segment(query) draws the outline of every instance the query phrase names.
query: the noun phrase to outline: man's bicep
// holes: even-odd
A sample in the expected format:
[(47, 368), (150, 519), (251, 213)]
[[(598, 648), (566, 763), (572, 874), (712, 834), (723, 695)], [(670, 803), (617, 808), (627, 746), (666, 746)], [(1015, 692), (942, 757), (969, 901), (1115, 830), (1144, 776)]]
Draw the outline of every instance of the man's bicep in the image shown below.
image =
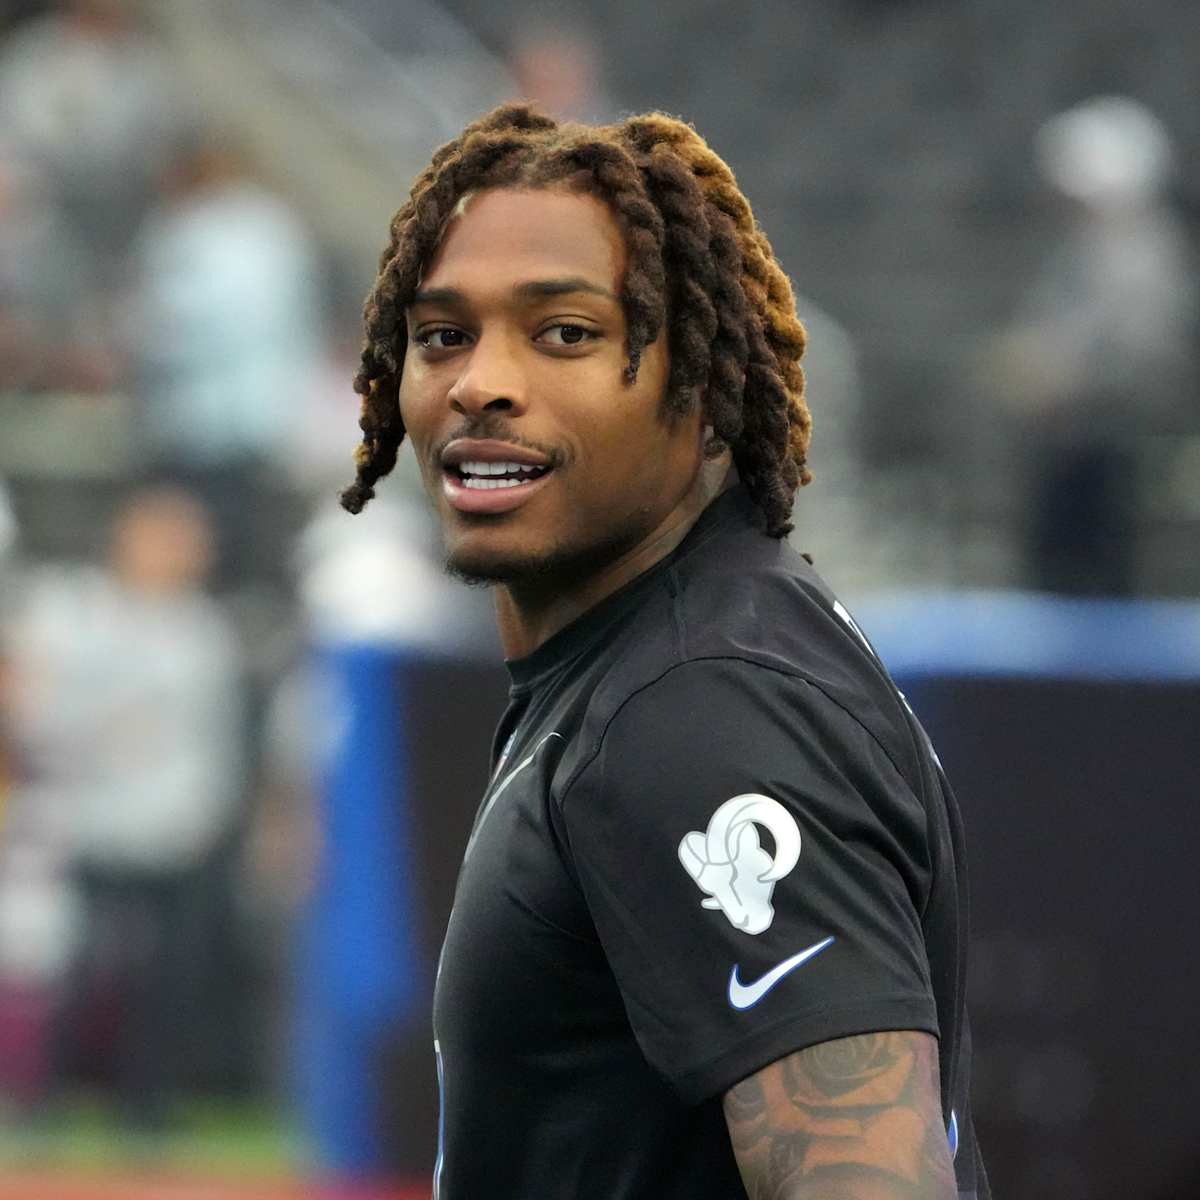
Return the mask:
[(952, 1200), (958, 1194), (940, 1104), (937, 1040), (928, 1033), (900, 1031), (862, 1034), (828, 1041), (796, 1052), (761, 1069), (725, 1093), (724, 1110), (735, 1156), (750, 1200)]

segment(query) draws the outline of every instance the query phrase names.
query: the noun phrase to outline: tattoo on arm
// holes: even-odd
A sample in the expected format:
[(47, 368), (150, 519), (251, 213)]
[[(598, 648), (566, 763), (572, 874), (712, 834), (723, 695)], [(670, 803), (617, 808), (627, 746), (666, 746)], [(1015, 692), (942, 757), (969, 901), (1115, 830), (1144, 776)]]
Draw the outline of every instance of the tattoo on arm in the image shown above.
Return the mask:
[(795, 1053), (764, 1068), (725, 1093), (724, 1110), (734, 1151), (750, 1200), (953, 1200), (957, 1193), (940, 1103), (937, 1042), (932, 1035), (908, 1031), (865, 1034), (830, 1041)]

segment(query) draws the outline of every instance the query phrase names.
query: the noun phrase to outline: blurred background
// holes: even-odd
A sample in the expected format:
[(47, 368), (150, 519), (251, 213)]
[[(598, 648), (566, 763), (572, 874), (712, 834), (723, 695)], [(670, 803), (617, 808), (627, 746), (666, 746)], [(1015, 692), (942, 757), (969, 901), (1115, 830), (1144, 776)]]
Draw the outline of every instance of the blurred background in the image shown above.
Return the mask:
[(732, 165), (793, 282), (808, 330), (815, 483), (799, 499), (795, 539), (857, 613), (940, 746), (971, 833), (978, 1120), (997, 1196), (1053, 1200), (1200, 1196), (1200, 1087), (1190, 1069), (1200, 921), (1193, 847), (1200, 832), (1200, 295), (1195, 268), (1200, 217), (1200, 10), (1173, 0), (841, 0), (500, 5), (479, 0), (11, 0), (0, 6), (0, 1197), (427, 1197), (437, 1117), (429, 1019), (433, 966), (505, 683), (486, 595), (447, 585), (410, 461), (357, 519), (336, 508), (335, 492), (352, 478), (359, 312), (390, 217), (433, 148), (494, 102), (532, 96), (555, 115), (600, 120), (655, 107), (689, 118)]

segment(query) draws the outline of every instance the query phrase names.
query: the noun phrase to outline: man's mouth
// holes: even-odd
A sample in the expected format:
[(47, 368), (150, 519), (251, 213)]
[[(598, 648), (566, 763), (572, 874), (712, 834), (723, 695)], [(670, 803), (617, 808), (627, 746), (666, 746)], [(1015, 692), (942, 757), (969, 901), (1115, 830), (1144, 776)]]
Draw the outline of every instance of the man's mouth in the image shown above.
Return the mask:
[(507, 461), (496, 462), (476, 461), (466, 461), (446, 467), (446, 474), (456, 477), (462, 487), (472, 490), (491, 490), (517, 487), (546, 475), (552, 469), (547, 466), (540, 466)]
[(547, 484), (555, 469), (549, 465), (541, 465), (504, 460), (492, 461), (466, 459), (461, 462), (449, 463), (443, 467), (443, 495), (451, 507), (461, 514), (493, 515), (507, 513), (521, 506)]
[(440, 453), (444, 496), (449, 505), (459, 513), (489, 515), (507, 513), (519, 507), (544, 486), (556, 469), (551, 454), (519, 443), (496, 439), (454, 438)]

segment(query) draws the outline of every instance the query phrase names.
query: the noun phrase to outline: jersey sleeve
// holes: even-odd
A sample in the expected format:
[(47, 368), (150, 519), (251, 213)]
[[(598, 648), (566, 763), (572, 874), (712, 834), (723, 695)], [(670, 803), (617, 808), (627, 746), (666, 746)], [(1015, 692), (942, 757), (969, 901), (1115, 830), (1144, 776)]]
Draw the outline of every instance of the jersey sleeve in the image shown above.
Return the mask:
[(700, 1102), (795, 1049), (855, 1033), (906, 1028), (938, 1033), (920, 916), (930, 885), (926, 811), (889, 754), (862, 725), (811, 682), (741, 660), (715, 659), (682, 663), (626, 701), (607, 725), (594, 756), (568, 786), (559, 810), (563, 840), (643, 1054), (687, 1102)]

